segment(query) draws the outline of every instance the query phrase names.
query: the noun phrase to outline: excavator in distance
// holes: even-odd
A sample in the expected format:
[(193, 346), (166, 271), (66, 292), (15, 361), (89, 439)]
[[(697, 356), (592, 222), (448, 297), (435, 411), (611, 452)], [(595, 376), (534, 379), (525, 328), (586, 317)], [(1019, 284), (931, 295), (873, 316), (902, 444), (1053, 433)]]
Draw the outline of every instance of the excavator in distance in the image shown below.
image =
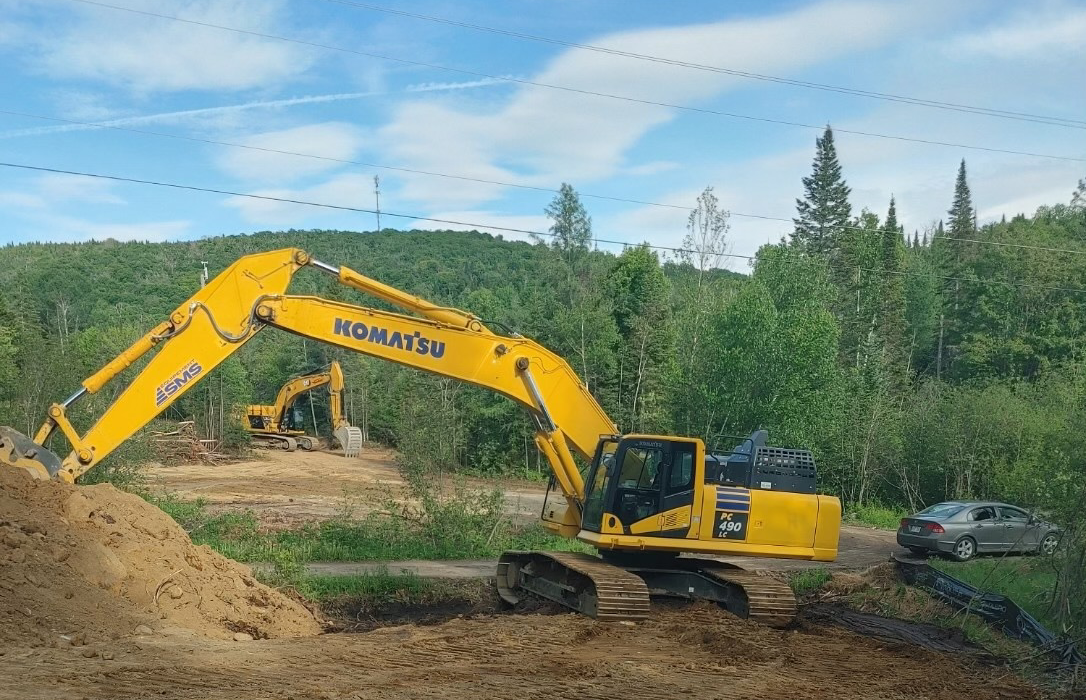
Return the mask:
[[(508, 397), (531, 413), (536, 426), (535, 443), (553, 472), (540, 519), (549, 531), (593, 545), (600, 555), (540, 552), (506, 552), (499, 560), (496, 578), (499, 595), (512, 605), (532, 593), (602, 620), (636, 620), (648, 616), (651, 595), (714, 600), (734, 613), (773, 625), (791, 623), (797, 606), (789, 586), (705, 555), (732, 555), (828, 561), (836, 559), (841, 511), (838, 498), (816, 494), (816, 468), (809, 452), (767, 446), (765, 432), (756, 432), (729, 454), (712, 455), (700, 438), (621, 433), (567, 362), (547, 348), (518, 334), (498, 335), (471, 313), (434, 304), (343, 267), (322, 263), (301, 249), (283, 249), (241, 257), (116, 358), (88, 378), (64, 401), (53, 405), (33, 439), (9, 427), (0, 427), (0, 465), (25, 469), (35, 476), (74, 482), (261, 330), (271, 327), (486, 388)], [(334, 276), (340, 283), (416, 315), (406, 315), (317, 297), (287, 294), (291, 278), (306, 267)], [(79, 432), (68, 419), (67, 409), (84, 395), (101, 390), (116, 375), (157, 346), (158, 350), (87, 431)], [(63, 459), (44, 446), (58, 428), (72, 447)], [(582, 473), (574, 455), (588, 466)]]
[(344, 414), (343, 403), (345, 383), (342, 369), (338, 361), (332, 361), (326, 371), (295, 377), (289, 380), (280, 388), (274, 405), (250, 405), (246, 407), (242, 420), (245, 428), (257, 443), (293, 451), (299, 447), (307, 451), (317, 448), (317, 439), (306, 434), (302, 428), (303, 422), (295, 405), (298, 399), (304, 394), (327, 384), (329, 397), (329, 415), (335, 439), (343, 449), (346, 457), (357, 456), (362, 446), (363, 438), (361, 429), (350, 425)]

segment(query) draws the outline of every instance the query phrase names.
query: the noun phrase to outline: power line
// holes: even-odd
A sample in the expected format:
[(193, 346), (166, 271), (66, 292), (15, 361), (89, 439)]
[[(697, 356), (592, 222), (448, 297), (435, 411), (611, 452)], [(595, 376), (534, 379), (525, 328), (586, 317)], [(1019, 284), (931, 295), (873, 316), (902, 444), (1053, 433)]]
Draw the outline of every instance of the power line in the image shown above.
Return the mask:
[(325, 2), (416, 19), (538, 42), (709, 72), (812, 89), (946, 110), (1081, 129), (1086, 129), (1086, 121), (1050, 116), (996, 109), (858, 89), (841, 86), (793, 79), (710, 65), (575, 42), (434, 16), (349, 0), (324, 0)]
[[(225, 26), (137, 9), (113, 5), (93, 0), (69, 0), (74, 2), (194, 25), (317, 48), (466, 75), (498, 81), (562, 91), (569, 93), (617, 100), (631, 103), (736, 119), (823, 131), (826, 126), (765, 117), (761, 117), (686, 105), (681, 105), (541, 82), (507, 76), (502, 76), (369, 52), (277, 35)], [(970, 150), (1075, 162), (1086, 162), (1086, 158), (1014, 150), (871, 132), (860, 130), (838, 128), (836, 132), (847, 134), (895, 141), (925, 144)]]
[[(364, 208), (240, 192), (213, 188), (118, 176), (4, 162), (0, 162), (0, 167), (84, 177), (182, 190), (209, 193), (358, 213), (376, 214), (376, 210)], [(383, 215), (398, 218), (447, 224), (478, 229), (486, 229), (544, 237), (556, 237), (557, 234), (515, 227), (485, 224), (425, 216), (383, 211)], [(909, 277), (947, 280), (983, 284), (1086, 294), (1086, 288), (1070, 288), (1009, 282), (934, 275), (921, 275), (891, 271), (891, 273)], [(652, 249), (683, 253), (697, 253), (693, 249), (644, 243), (640, 244), (596, 237), (592, 237), (593, 242), (631, 247), (643, 246)], [(756, 256), (727, 253), (718, 253), (722, 257), (755, 261)], [(884, 270), (859, 268), (871, 272), (888, 272)]]
[[(428, 171), (286, 150), (218, 140), (207, 138), (141, 129), (103, 122), (88, 122), (0, 109), (0, 114), (38, 119), (48, 121), (128, 132), (145, 135), (243, 149), (260, 152), (319, 160), (343, 164), (495, 185), (553, 194), (560, 192), (551, 188), (432, 171)], [(1068, 249), (943, 236), (938, 236), (943, 240), (964, 242), (1070, 254), (1086, 254), (1086, 250)], [(687, 206), (589, 193), (578, 191), (580, 197), (687, 211), (692, 208)], [(740, 212), (728, 210), (729, 216), (793, 224), (793, 218)], [(857, 226), (845, 225), (837, 228), (881, 235), (883, 230)]]

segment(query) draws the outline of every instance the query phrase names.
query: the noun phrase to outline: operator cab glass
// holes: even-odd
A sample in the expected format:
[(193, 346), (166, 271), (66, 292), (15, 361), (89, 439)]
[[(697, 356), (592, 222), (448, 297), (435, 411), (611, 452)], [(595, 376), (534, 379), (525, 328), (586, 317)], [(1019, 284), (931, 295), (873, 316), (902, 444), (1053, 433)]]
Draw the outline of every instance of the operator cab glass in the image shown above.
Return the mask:
[(696, 447), (693, 442), (639, 438), (629, 438), (617, 443), (602, 441), (586, 481), (586, 497), (581, 528), (600, 533), (604, 515), (614, 516), (607, 526), (628, 528), (631, 524), (656, 516), (665, 511), (692, 504), (694, 494)]

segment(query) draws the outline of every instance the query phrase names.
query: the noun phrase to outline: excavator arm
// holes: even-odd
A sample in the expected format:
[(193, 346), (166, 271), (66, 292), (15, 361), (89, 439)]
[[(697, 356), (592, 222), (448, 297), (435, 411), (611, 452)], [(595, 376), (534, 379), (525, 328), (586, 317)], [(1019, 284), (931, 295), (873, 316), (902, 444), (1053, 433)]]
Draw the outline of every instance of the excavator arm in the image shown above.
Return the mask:
[(337, 361), (333, 361), (328, 371), (329, 383), (329, 418), (334, 431), (348, 425), (343, 407), (345, 382), (341, 366)]
[[(584, 484), (573, 454), (590, 461), (601, 436), (617, 434), (616, 427), (565, 360), (526, 337), (496, 335), (466, 311), (435, 305), (344, 268), (318, 262), (300, 249), (286, 249), (243, 257), (176, 309), (168, 318), (83, 383), (83, 387), (64, 402), (50, 407), (48, 418), (32, 440), (10, 428), (0, 428), (0, 463), (25, 468), (38, 476), (73, 480), (93, 467), (267, 325), (306, 337), (491, 389), (529, 409), (537, 424), (536, 444), (548, 460), (563, 494), (579, 514), (584, 497)], [(343, 284), (421, 316), (411, 316), (309, 296), (293, 296), (285, 293), (294, 273), (309, 265), (334, 276)], [(67, 408), (86, 393), (93, 393), (156, 347), (160, 348), (87, 432), (80, 433), (67, 418)], [(74, 449), (62, 460), (43, 446), (55, 429), (60, 428)]]

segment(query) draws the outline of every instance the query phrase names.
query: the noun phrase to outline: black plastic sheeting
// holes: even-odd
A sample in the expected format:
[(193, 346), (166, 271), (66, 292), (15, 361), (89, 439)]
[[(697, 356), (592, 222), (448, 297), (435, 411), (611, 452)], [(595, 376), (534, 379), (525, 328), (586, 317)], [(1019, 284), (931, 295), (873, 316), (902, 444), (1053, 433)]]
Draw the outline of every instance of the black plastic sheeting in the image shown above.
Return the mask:
[(953, 606), (977, 614), (1009, 635), (1032, 643), (1051, 652), (1063, 662), (1071, 665), (1084, 663), (1086, 660), (1073, 643), (1050, 632), (1007, 596), (983, 592), (925, 563), (894, 558), (908, 583), (925, 588), (941, 599)]

